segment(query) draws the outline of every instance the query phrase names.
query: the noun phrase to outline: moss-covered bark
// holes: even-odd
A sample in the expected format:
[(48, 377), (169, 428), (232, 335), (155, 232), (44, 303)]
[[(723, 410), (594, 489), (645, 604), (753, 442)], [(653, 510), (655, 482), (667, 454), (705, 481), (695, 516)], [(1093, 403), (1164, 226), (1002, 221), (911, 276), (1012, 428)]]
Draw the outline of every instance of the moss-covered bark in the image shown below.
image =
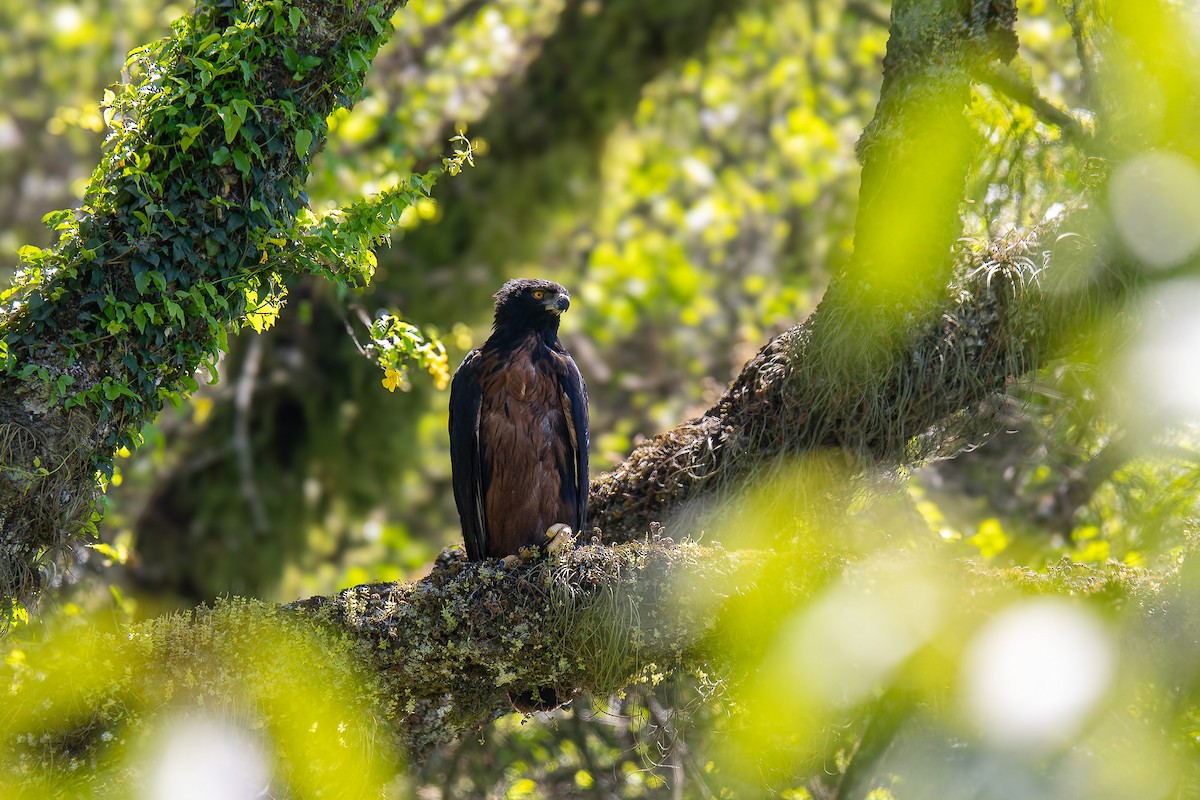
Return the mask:
[[(446, 557), (421, 582), (362, 586), (280, 608), (251, 601), (225, 601), (189, 614), (167, 616), (117, 631), (71, 624), (0, 662), (0, 682), (13, 688), (0, 719), (0, 792), (13, 797), (29, 791), (95, 797), (127, 797), (149, 779), (143, 771), (180, 721), (211, 720), (230, 737), (253, 735), (268, 743), (271, 794), (279, 797), (304, 786), (303, 796), (372, 797), (409, 761), (419, 761), (430, 747), (476, 731), (534, 689), (549, 688), (564, 702), (581, 689), (607, 695), (637, 679), (650, 681), (673, 669), (697, 667), (739, 683), (761, 655), (745, 639), (738, 602), (767, 590), (772, 609), (794, 609), (846, 567), (835, 559), (791, 563), (767, 552), (738, 553), (650, 538), (616, 547), (585, 545), (509, 568)], [(1062, 562), (1047, 571), (964, 569), (967, 580), (948, 613), (969, 626), (987, 618), (998, 598), (1031, 595), (1069, 596), (1126, 625), (1122, 652), (1183, 663), (1180, 674), (1193, 674), (1196, 576)], [(743, 648), (726, 663), (731, 640)]]
[(750, 588), (766, 556), (649, 538), (617, 547), (590, 545), (569, 548), (565, 553), (506, 568), (497, 562), (467, 562), (448, 552), (430, 576), (416, 583), (367, 585), (346, 590), (331, 598), (315, 598), (288, 606), (298, 613), (315, 613), (339, 629), (373, 644), (372, 663), (398, 707), (398, 721), (411, 751), (417, 754), (522, 705), (533, 692), (565, 703), (583, 689), (602, 696), (617, 691), (648, 669), (663, 671), (693, 667), (719, 655), (716, 645), (720, 606), (726, 598)]
[[(961, 270), (978, 267), (941, 306), (929, 307), (913, 327), (896, 334), (904, 344), (854, 388), (832, 371), (814, 318), (781, 334), (754, 357), (717, 403), (706, 414), (642, 443), (616, 470), (592, 480), (589, 519), (612, 542), (639, 535), (652, 522), (684, 524), (683, 532), (671, 524), (671, 535), (683, 535), (692, 519), (689, 505), (708, 506), (715, 496), (733, 490), (751, 474), (780, 460), (833, 448), (850, 455), (859, 470), (895, 470), (959, 448), (972, 436), (986, 437), (994, 420), (987, 412), (986, 402), (1041, 363), (1054, 330), (1045, 317), (1046, 299), (1035, 282), (1032, 267), (1019, 248), (985, 264), (982, 256), (963, 255)], [(829, 316), (845, 313), (829, 304), (815, 312)]]

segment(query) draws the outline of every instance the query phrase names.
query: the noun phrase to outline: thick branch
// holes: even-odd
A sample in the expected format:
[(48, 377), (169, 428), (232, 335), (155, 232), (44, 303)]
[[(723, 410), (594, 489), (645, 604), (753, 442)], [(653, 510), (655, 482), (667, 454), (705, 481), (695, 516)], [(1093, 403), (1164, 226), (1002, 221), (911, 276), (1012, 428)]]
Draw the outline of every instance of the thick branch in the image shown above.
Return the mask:
[(384, 584), (353, 587), (331, 598), (314, 598), (289, 606), (299, 612), (316, 612), (353, 636), (373, 644), (374, 671), (385, 677), (389, 690), (405, 713), (402, 736), (415, 754), (488, 721), (540, 687), (565, 703), (581, 689), (602, 695), (617, 691), (649, 665), (664, 669), (695, 666), (716, 655), (715, 636), (722, 599), (749, 589), (765, 560), (765, 556), (649, 539), (616, 547), (593, 545), (572, 548), (562, 555), (507, 570), (497, 562), (467, 562), (450, 553), (427, 579), (411, 584)]
[[(358, 775), (344, 761), (373, 755), (391, 761), (393, 740), (417, 760), (429, 747), (477, 729), (538, 687), (552, 688), (563, 701), (579, 687), (604, 695), (642, 674), (721, 661), (735, 683), (756, 667), (772, 642), (747, 643), (742, 602), (779, 611), (775, 620), (757, 620), (757, 632), (783, 622), (834, 575), (875, 584), (878, 564), (846, 567), (833, 558), (802, 562), (765, 553), (737, 553), (662, 540), (649, 540), (615, 547), (586, 546), (510, 569), (446, 558), (422, 582), (363, 586), (279, 608), (246, 601), (225, 602), (186, 616), (172, 615), (113, 632), (70, 628), (0, 663), (0, 674), (21, 686), (0, 715), (0, 791), (17, 795), (31, 779), (75, 776), (81, 764), (112, 750), (112, 740), (127, 744), (117, 752), (135, 752), (140, 736), (156, 742), (172, 715), (215, 717), (251, 731), (268, 730), (279, 748), (280, 771), (271, 779), (282, 784), (295, 769), (313, 771), (308, 779), (344, 790), (347, 779), (365, 783), (347, 797), (376, 796), (371, 780), (392, 780), (395, 770)], [(947, 604), (951, 628), (983, 615), (1013, 589), (1092, 599), (1135, 615), (1130, 652), (1192, 655), (1194, 595), (1180, 589), (1179, 574), (1158, 575), (1113, 564), (1099, 567), (1065, 561), (1047, 572), (956, 569), (969, 579)], [(94, 776), (93, 793), (125, 796), (143, 761), (139, 758)]]

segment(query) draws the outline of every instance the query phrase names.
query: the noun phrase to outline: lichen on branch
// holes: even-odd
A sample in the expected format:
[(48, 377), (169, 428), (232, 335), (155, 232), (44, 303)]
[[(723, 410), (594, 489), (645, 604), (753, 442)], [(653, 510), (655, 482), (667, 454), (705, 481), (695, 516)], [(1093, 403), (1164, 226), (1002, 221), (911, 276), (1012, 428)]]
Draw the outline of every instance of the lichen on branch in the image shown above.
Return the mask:
[(374, 671), (385, 678), (400, 710), (405, 739), (411, 752), (420, 753), (514, 708), (514, 697), (546, 688), (564, 703), (583, 689), (602, 696), (619, 690), (651, 664), (663, 669), (694, 667), (713, 656), (718, 609), (724, 597), (748, 589), (763, 561), (763, 553), (743, 553), (649, 537), (616, 547), (592, 544), (570, 548), (565, 553), (507, 568), (499, 562), (469, 562), (448, 550), (430, 576), (418, 582), (363, 585), (342, 591), (331, 598), (317, 597), (288, 606), (297, 613), (316, 613), (338, 629), (371, 642)]

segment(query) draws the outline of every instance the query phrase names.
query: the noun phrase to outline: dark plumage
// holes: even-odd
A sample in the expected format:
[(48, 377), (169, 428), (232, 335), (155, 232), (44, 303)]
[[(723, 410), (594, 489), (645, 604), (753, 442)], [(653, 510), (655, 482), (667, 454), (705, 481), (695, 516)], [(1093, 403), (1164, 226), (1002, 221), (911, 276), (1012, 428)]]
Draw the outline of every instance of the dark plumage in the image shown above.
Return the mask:
[(564, 287), (550, 281), (524, 279), (508, 281), (497, 293), (493, 333), (481, 347), (469, 353), (455, 373), (451, 387), (449, 425), (454, 494), (461, 519), (467, 553), (472, 560), (516, 554), (522, 546), (547, 543), (546, 529), (559, 522), (581, 531), (586, 517), (589, 432), (586, 388), (577, 367), (558, 339), (559, 316), (570, 306), (570, 296)]

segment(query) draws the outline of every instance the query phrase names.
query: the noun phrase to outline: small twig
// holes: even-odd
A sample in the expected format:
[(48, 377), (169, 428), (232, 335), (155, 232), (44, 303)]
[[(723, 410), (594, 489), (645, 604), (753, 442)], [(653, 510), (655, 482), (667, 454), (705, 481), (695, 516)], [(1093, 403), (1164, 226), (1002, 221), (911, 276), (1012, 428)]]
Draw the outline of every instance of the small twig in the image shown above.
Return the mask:
[(370, 332), (373, 323), (366, 311), (356, 299), (351, 298), (347, 305), (338, 307), (339, 312), (346, 331), (359, 354), (365, 357), (370, 357), (369, 345), (363, 345), (360, 341), (349, 317), (346, 311), (352, 311), (360, 323)]
[(1064, 109), (1058, 107), (1042, 96), (1034, 85), (1025, 80), (1009, 67), (991, 64), (979, 68), (976, 73), (976, 78), (1017, 102), (1027, 106), (1043, 121), (1059, 128), (1066, 137), (1077, 143), (1087, 146), (1092, 138), (1077, 118)]

